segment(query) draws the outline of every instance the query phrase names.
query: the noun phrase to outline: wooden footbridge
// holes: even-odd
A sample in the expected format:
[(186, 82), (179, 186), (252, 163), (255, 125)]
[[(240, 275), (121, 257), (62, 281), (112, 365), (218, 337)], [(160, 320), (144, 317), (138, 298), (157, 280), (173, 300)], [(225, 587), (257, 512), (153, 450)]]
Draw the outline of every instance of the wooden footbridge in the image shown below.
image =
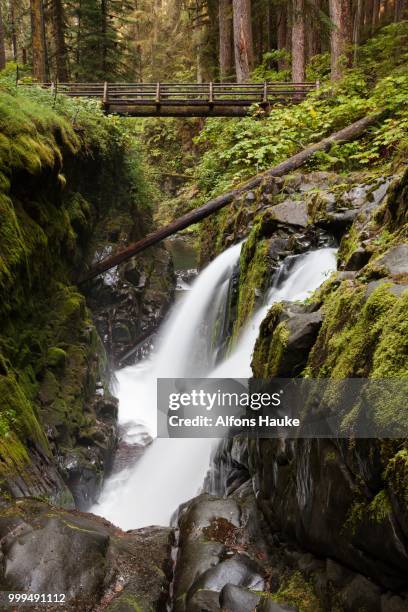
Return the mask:
[(107, 113), (138, 117), (154, 116), (169, 117), (179, 116), (184, 117), (197, 117), (220, 116), (237, 117), (246, 115), (250, 107), (256, 104), (265, 110), (276, 104), (299, 102), (311, 91), (319, 87), (319, 83), (295, 83), (291, 82), (251, 83), (240, 84), (236, 83), (136, 83), (43, 83), (43, 87), (51, 90), (55, 96), (62, 94), (72, 97), (85, 97), (99, 99)]

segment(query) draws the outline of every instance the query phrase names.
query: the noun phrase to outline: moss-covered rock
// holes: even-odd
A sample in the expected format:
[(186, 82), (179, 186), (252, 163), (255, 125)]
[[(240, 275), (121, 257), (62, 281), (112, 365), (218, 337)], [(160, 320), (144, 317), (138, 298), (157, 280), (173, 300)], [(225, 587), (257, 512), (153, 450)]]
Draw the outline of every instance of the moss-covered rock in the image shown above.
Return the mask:
[[(100, 390), (109, 398), (107, 358), (83, 296), (73, 284), (76, 276), (105, 238), (110, 221), (126, 218), (123, 224), (142, 235), (151, 222), (151, 214), (147, 208), (148, 190), (143, 181), (138, 153), (134, 149), (124, 124), (104, 115), (98, 104), (88, 101), (74, 101), (64, 97), (55, 101), (48, 93), (36, 88), (3, 88), (0, 94), (1, 134), (0, 151), (0, 429), (0, 494), (5, 496), (40, 495), (72, 503), (72, 498), (60, 477), (70, 482), (65, 460), (73, 451), (87, 469), (93, 464), (96, 482), (100, 483), (116, 440), (115, 427), (97, 417), (94, 399), (96, 383), (100, 382)], [(87, 446), (81, 440), (82, 432), (93, 430), (95, 435), (86, 435)], [(104, 446), (97, 442), (100, 435), (106, 440)]]

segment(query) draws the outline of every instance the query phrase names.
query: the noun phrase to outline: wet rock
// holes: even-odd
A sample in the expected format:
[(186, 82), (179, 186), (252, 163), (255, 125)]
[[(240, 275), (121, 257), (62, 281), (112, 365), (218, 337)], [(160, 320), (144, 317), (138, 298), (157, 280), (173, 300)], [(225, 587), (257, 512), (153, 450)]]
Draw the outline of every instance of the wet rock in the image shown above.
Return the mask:
[(375, 266), (385, 270), (387, 275), (394, 276), (408, 274), (408, 244), (401, 244), (392, 248), (375, 262)]
[(408, 609), (408, 600), (400, 597), (391, 593), (387, 593), (381, 596), (381, 612), (406, 612)]
[(350, 256), (345, 266), (345, 270), (356, 271), (360, 270), (362, 268), (367, 264), (371, 257), (371, 253), (360, 246), (360, 247), (356, 248)]
[(306, 203), (302, 201), (290, 200), (285, 200), (285, 201), (272, 207), (271, 210), (271, 218), (280, 223), (290, 225), (306, 228), (308, 224), (307, 207)]
[(220, 596), (220, 600), (221, 606), (230, 612), (238, 612), (254, 610), (261, 599), (259, 595), (245, 588), (231, 584), (227, 584), (222, 590)]
[(262, 612), (298, 612), (298, 609), (288, 605), (276, 602), (269, 598), (264, 598), (261, 603), (256, 609), (257, 611)]
[(181, 545), (177, 562), (175, 581), (175, 610), (185, 610), (185, 598), (187, 594), (197, 578), (210, 568), (216, 566), (221, 559), (225, 551), (225, 546), (219, 542), (207, 542), (200, 541), (196, 542), (186, 542)]
[(363, 576), (356, 575), (353, 579), (339, 594), (339, 599), (343, 606), (345, 612), (354, 612), (361, 609), (366, 609), (371, 611), (369, 612), (381, 612), (381, 591), (379, 587)]
[[(76, 512), (68, 512), (34, 500), (23, 500), (0, 510), (0, 547), (2, 559), (0, 570), (0, 587), (4, 590), (46, 593), (66, 593), (64, 611), (85, 612), (96, 609), (99, 603), (103, 603), (103, 608), (112, 612), (126, 609), (123, 604), (130, 601), (139, 609), (161, 609), (169, 587), (172, 530), (165, 528), (150, 528), (124, 533), (99, 517)], [(47, 610), (60, 610), (61, 606), (51, 606)]]
[(190, 599), (188, 603), (188, 612), (215, 612), (221, 610), (221, 607), (219, 601), (219, 593), (214, 591), (208, 590), (200, 590), (195, 593)]
[(264, 581), (259, 572), (259, 566), (247, 556), (242, 554), (238, 554), (230, 558), (209, 569), (193, 584), (191, 591), (203, 590), (221, 591), (225, 585), (230, 583), (237, 586), (241, 586), (258, 590), (263, 590), (264, 586)]
[[(294, 376), (300, 372), (306, 364), (310, 349), (315, 341), (322, 323), (322, 315), (320, 311), (312, 312), (306, 312), (300, 307), (285, 304), (279, 314), (273, 306), (262, 323), (254, 351), (252, 365), (255, 377), (266, 378), (271, 376), (284, 377)], [(268, 363), (268, 359), (272, 345), (276, 359)]]
[(181, 510), (179, 521), (180, 530), (179, 549), (174, 582), (175, 612), (190, 612), (190, 605), (195, 604), (202, 593), (207, 606), (214, 605), (215, 599), (210, 592), (219, 594), (227, 584), (262, 590), (265, 586), (263, 575), (264, 568), (258, 556), (267, 559), (262, 543), (251, 533), (257, 529), (253, 525), (256, 521), (256, 506), (247, 506), (246, 497), (219, 498), (203, 493)]

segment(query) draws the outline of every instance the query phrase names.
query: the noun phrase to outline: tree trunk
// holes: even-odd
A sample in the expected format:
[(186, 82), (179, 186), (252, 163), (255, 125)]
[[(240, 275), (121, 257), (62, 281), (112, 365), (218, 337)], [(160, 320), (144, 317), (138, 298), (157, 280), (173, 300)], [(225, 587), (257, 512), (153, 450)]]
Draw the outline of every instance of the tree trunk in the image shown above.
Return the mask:
[(52, 7), (53, 29), (56, 56), (55, 54), (56, 77), (59, 82), (67, 82), (69, 79), (67, 61), (67, 50), (65, 40), (65, 23), (62, 2), (61, 0), (52, 0)]
[(11, 38), (13, 58), (14, 61), (17, 62), (17, 39), (16, 28), (15, 7), (15, 3), (14, 5), (15, 0), (10, 0), (9, 5), (10, 22)]
[(351, 36), (350, 13), (350, 7), (349, 0), (329, 0), (330, 17), (332, 22), (332, 29), (330, 38), (331, 48), (331, 76), (332, 80), (338, 80), (342, 76), (344, 67), (350, 65), (350, 52)]
[(328, 151), (334, 142), (346, 142), (357, 138), (366, 132), (368, 127), (378, 122), (384, 113), (380, 112), (363, 118), (322, 140), (308, 147), (269, 170), (253, 177), (236, 189), (214, 198), (202, 206), (187, 213), (166, 226), (151, 233), (144, 238), (96, 264), (80, 278), (79, 283), (81, 284), (129, 259), (138, 253), (168, 237), (198, 222), (231, 203), (234, 199), (247, 191), (255, 189), (267, 178), (284, 176), (300, 167), (318, 151)]
[(306, 29), (306, 38), (307, 36), (306, 45), (307, 49), (306, 54), (306, 58), (310, 58), (321, 52), (321, 39), (320, 26), (318, 17), (318, 13), (320, 6), (319, 0), (310, 0), (310, 8), (308, 16), (308, 26)]
[(373, 3), (373, 10), (371, 22), (371, 33), (373, 34), (378, 26), (379, 20), (380, 4), (380, 0), (374, 0)]
[(253, 66), (253, 41), (251, 15), (251, 0), (233, 0), (233, 17), (234, 39), (234, 48), (236, 75), (237, 81), (239, 83), (245, 82), (249, 80), (250, 71)]
[(222, 81), (231, 75), (232, 69), (232, 5), (231, 0), (219, 0), (219, 53), (220, 75), (220, 80)]
[[(288, 19), (287, 8), (285, 4), (281, 4), (278, 9), (277, 28), (277, 48), (282, 51), (287, 49)], [(278, 70), (285, 70), (288, 68), (286, 59), (278, 60)]]
[(107, 21), (108, 17), (107, 12), (107, 0), (101, 0), (101, 54), (101, 68), (104, 80), (108, 79), (107, 78), (107, 58), (108, 54), (107, 43)]
[(305, 12), (304, 0), (293, 0), (293, 12), (292, 35), (292, 82), (305, 82), (305, 33), (304, 10)]
[(33, 73), (33, 77), (40, 82), (44, 82), (46, 79), (46, 60), (44, 40), (44, 22), (42, 4), (42, 0), (30, 0), (31, 25), (32, 39), (32, 51)]
[(364, 0), (357, 0), (355, 10), (353, 28), (353, 33), (352, 37), (354, 50), (353, 57), (354, 55), (354, 64), (356, 67), (357, 63), (358, 46), (360, 43), (362, 38), (362, 34), (364, 27)]
[(406, 18), (406, 1), (404, 0), (395, 0), (394, 13), (394, 22), (399, 22)]
[(5, 43), (5, 37), (3, 19), (2, 15), (1, 4), (0, 5), (0, 70), (4, 69), (6, 65)]

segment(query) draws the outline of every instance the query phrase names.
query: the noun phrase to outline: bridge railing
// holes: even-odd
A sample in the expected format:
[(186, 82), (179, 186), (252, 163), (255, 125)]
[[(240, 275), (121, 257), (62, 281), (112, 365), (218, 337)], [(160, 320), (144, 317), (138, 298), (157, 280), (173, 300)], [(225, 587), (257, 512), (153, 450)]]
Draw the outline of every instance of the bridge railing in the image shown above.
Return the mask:
[(230, 83), (171, 83), (167, 82), (151, 83), (43, 83), (42, 87), (52, 90), (56, 94), (60, 93), (72, 97), (85, 97), (101, 99), (105, 105), (123, 106), (130, 105), (165, 105), (169, 106), (186, 105), (236, 105), (249, 106), (256, 103), (266, 105), (270, 102), (288, 99), (301, 99), (311, 91), (319, 87), (319, 83), (312, 82)]

